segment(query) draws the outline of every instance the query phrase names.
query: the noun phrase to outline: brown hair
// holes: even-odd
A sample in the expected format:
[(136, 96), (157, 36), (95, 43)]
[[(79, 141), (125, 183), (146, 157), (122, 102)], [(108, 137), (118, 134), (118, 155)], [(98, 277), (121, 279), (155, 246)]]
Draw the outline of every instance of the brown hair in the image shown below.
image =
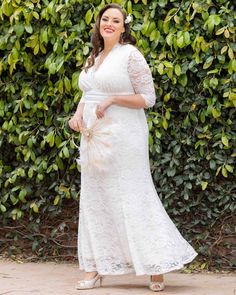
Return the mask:
[(100, 33), (100, 23), (102, 16), (107, 9), (113, 8), (117, 9), (121, 12), (123, 16), (125, 32), (121, 34), (120, 44), (133, 44), (133, 46), (136, 42), (136, 39), (131, 34), (130, 26), (129, 23), (125, 23), (125, 20), (127, 16), (126, 12), (122, 9), (122, 7), (117, 4), (106, 4), (100, 11), (97, 17), (95, 24), (94, 31), (91, 38), (91, 41), (93, 48), (90, 55), (87, 59), (85, 64), (83, 68), (86, 71), (91, 67), (94, 65), (95, 59), (98, 55), (104, 48), (104, 42), (103, 38)]

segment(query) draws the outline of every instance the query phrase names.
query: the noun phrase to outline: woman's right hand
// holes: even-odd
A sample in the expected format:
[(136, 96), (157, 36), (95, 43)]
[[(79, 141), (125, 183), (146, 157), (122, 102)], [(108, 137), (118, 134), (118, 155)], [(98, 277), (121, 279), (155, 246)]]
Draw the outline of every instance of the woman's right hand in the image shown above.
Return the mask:
[(82, 115), (78, 114), (74, 114), (72, 118), (70, 119), (68, 123), (71, 129), (78, 132), (81, 132), (84, 127), (83, 119)]

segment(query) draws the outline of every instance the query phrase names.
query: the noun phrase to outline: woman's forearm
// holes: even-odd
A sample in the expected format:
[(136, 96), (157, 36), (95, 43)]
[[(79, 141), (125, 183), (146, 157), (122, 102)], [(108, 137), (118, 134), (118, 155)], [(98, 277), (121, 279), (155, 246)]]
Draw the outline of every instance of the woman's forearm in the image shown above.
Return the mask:
[(111, 98), (111, 104), (131, 108), (147, 108), (146, 103), (144, 99), (141, 94), (133, 94), (135, 95), (115, 96)]
[(83, 114), (84, 107), (85, 103), (79, 103), (76, 110), (75, 115), (78, 115), (82, 116)]

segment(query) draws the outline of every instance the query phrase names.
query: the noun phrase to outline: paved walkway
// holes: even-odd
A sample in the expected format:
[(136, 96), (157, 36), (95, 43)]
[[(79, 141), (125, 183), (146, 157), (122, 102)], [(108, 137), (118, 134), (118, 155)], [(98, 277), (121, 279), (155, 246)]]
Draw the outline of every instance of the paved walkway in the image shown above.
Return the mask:
[(100, 288), (99, 287), (89, 290), (75, 290), (75, 284), (78, 279), (82, 278), (83, 274), (78, 268), (77, 264), (45, 263), (25, 263), (21, 264), (7, 261), (0, 261), (0, 295), (25, 295), (29, 294), (36, 295), (87, 295), (114, 295), (121, 294), (126, 295), (128, 294), (143, 295), (159, 294), (164, 295), (236, 295), (236, 274), (184, 274), (177, 272), (173, 272), (165, 275), (166, 289), (162, 292), (158, 293), (154, 293), (148, 289), (149, 276), (135, 276), (135, 274), (112, 276), (105, 276), (103, 283), (104, 286)]

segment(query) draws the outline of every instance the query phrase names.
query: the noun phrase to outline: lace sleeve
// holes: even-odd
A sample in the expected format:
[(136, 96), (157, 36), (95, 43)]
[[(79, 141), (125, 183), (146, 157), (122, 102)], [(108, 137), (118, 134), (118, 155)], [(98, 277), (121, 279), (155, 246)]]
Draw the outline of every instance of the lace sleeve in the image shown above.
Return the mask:
[(151, 72), (149, 67), (144, 57), (139, 50), (135, 50), (130, 53), (128, 61), (128, 71), (131, 82), (134, 89), (135, 93), (142, 95), (145, 101), (146, 105), (146, 108), (151, 107), (155, 104), (156, 98), (153, 80)]

